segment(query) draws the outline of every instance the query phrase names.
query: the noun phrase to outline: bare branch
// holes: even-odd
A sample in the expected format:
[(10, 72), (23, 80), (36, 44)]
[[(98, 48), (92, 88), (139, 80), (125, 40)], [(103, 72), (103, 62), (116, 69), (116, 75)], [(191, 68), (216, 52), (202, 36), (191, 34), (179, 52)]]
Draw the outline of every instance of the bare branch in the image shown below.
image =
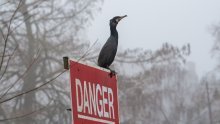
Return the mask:
[[(4, 57), (5, 57), (9, 57), (13, 55), (9, 54), (5, 54)], [(2, 57), (4, 56), (0, 56), (1, 57)]]
[(93, 48), (96, 43), (97, 43), (98, 39), (91, 45), (91, 47), (87, 49), (87, 51), (76, 61), (78, 62), (82, 59), (86, 57), (89, 51)]
[[(36, 15), (35, 13), (34, 15), (30, 15), (24, 19), (25, 20), (15, 26), (11, 31), (9, 29), (7, 34), (9, 36), (10, 35), (18, 28), (24, 23), (28, 20), (33, 16)], [(36, 5), (33, 5), (35, 6), (31, 9), (25, 12), (24, 12), (22, 16), (28, 15), (27, 14), (27, 13), (37, 8), (38, 8), (39, 4), (41, 4), (46, 1), (48, 0), (42, 0), (41, 2)], [(6, 37), (6, 38), (5, 38), (2, 30), (0, 28), (0, 33), (1, 33), (5, 41), (6, 41), (6, 40), (7, 36)], [(19, 18), (20, 16), (16, 17), (12, 17), (15, 19)], [(15, 11), (19, 11), (17, 10), (22, 6), (18, 7), (19, 8)]]
[(0, 6), (2, 6), (10, 2), (10, 0), (7, 1), (7, 2), (0, 4)]
[[(0, 104), (1, 104), (8, 101), (20, 96), (21, 96), (30, 92), (34, 91), (47, 84), (51, 82), (64, 73), (66, 70), (65, 70), (59, 74), (54, 78), (53, 78), (49, 81), (37, 87), (27, 91), (14, 96), (5, 100), (1, 101), (0, 100)], [(91, 45), (90, 49), (89, 47), (88, 50), (76, 61), (78, 62), (86, 56), (87, 54), (91, 49), (92, 48), (93, 48), (96, 43), (97, 43), (98, 39)], [(2, 95), (0, 99), (3, 98), (12, 87), (14, 87), (15, 83), (9, 88), (9, 90), (8, 90)]]
[(11, 18), (9, 22), (8, 29), (7, 27), (8, 32), (5, 38), (5, 42), (3, 51), (3, 55), (1, 56), (3, 56), (0, 64), (0, 72), (1, 70), (4, 59), (4, 57), (7, 45), (8, 38), (10, 34), (11, 30), (10, 32), (11, 28), (11, 25), (15, 15), (20, 7), (22, 2), (22, 0), (20, 0), (18, 5)]
[[(9, 58), (6, 65), (5, 70), (4, 69), (2, 76), (1, 74), (0, 80), (0, 82), (6, 72), (8, 66), (10, 61), (18, 47), (18, 44), (13, 51), (11, 55), (9, 55)], [(0, 97), (0, 99), (1, 99), (1, 98)]]
[[(5, 41), (5, 37), (3, 32), (1, 28), (0, 27), (0, 32), (2, 36), (4, 41)], [(3, 56), (2, 55), (2, 57), (3, 57)]]
[(62, 72), (53, 78), (46, 82), (42, 84), (37, 87), (24, 92), (18, 94), (12, 97), (6, 99), (2, 101), (0, 101), (0, 104), (4, 103), (11, 100), (20, 96), (22, 96), (31, 92), (33, 92), (48, 84), (52, 82), (61, 75), (68, 70), (63, 70)]
[(7, 89), (5, 93), (1, 95), (0, 99), (2, 99), (6, 94), (7, 96), (7, 94), (10, 90), (11, 89), (17, 84), (19, 80), (25, 77), (27, 73), (31, 68), (33, 65), (37, 60), (39, 56), (40, 50), (40, 48), (37, 53), (37, 57), (33, 59), (33, 60), (29, 65), (26, 70), (14, 83)]
[(1, 119), (0, 122), (13, 120), (16, 119), (23, 118), (31, 115), (46, 109), (48, 108), (48, 105), (52, 104), (50, 103), (52, 102), (48, 103), (49, 104), (45, 106), (38, 109), (25, 114), (13, 117), (9, 118)]

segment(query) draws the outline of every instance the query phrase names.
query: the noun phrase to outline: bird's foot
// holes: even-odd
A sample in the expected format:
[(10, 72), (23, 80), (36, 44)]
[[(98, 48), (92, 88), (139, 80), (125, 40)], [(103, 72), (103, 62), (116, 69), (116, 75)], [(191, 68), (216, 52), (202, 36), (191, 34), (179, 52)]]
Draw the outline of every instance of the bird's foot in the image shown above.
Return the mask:
[(109, 76), (112, 77), (116, 75), (117, 73), (113, 70), (109, 69), (110, 71)]
[(107, 66), (106, 69), (109, 69), (110, 71), (109, 75), (111, 78), (117, 74), (115, 71), (111, 69)]

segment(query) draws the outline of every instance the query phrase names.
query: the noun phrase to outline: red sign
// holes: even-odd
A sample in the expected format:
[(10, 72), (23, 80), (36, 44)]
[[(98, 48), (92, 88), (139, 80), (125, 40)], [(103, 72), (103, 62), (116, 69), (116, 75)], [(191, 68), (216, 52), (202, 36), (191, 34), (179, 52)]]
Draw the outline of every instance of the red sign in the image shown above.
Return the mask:
[(71, 86), (72, 108), (73, 124), (119, 124), (118, 105), (117, 81), (117, 80), (116, 76), (111, 77), (109, 76), (109, 72), (102, 69), (98, 67), (92, 66), (87, 65), (73, 60), (70, 60), (70, 68)]

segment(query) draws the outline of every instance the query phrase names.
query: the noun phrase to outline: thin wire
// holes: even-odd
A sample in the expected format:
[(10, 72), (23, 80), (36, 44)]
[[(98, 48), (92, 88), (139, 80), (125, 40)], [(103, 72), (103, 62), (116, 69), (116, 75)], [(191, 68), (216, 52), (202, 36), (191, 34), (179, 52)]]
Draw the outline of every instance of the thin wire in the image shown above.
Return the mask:
[(13, 120), (26, 117), (27, 116), (29, 116), (33, 114), (48, 108), (48, 106), (49, 105), (52, 103), (52, 100), (49, 104), (48, 102), (48, 105), (47, 105), (36, 110), (30, 112), (22, 115), (9, 118), (3, 119), (0, 120), (0, 123), (2, 121), (6, 121)]
[(91, 48), (87, 48), (89, 49), (76, 61), (78, 62), (82, 59), (86, 57), (89, 51), (93, 48), (96, 43), (97, 43), (98, 39), (89, 47)]
[(18, 94), (9, 98), (6, 99), (2, 101), (0, 101), (0, 104), (4, 103), (13, 99), (17, 97), (21, 96), (25, 94), (27, 94), (31, 92), (35, 91), (48, 84), (52, 82), (61, 75), (68, 70), (63, 70), (63, 71), (53, 78), (46, 82), (40, 85), (39, 86), (32, 89), (26, 91)]
[[(63, 70), (62, 72), (47, 82), (42, 84), (41, 85), (37, 87), (24, 92), (16, 95), (7, 99), (6, 99), (2, 101), (0, 101), (0, 105), (1, 104), (5, 102), (9, 101), (15, 98), (23, 95), (34, 91), (39, 89), (45, 85), (46, 85), (52, 82), (53, 81), (65, 72), (68, 70)], [(80, 60), (80, 59), (84, 58), (94, 45), (97, 43), (98, 39), (92, 44), (92, 46), (81, 56), (83, 57), (81, 57), (76, 61), (79, 62)]]

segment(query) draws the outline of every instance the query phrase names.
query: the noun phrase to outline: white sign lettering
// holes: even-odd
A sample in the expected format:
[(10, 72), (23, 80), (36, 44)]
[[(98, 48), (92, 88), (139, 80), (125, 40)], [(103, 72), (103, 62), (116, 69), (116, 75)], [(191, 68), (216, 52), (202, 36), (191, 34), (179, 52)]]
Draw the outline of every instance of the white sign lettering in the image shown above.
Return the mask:
[(85, 81), (80, 81), (80, 80), (76, 78), (75, 81), (76, 88), (77, 106), (77, 111), (79, 112), (88, 114), (93, 115), (98, 115), (98, 117), (104, 117), (108, 118), (115, 119), (114, 110), (113, 104), (114, 104), (113, 92), (111, 88), (104, 86), (99, 85), (101, 84), (97, 84)]

